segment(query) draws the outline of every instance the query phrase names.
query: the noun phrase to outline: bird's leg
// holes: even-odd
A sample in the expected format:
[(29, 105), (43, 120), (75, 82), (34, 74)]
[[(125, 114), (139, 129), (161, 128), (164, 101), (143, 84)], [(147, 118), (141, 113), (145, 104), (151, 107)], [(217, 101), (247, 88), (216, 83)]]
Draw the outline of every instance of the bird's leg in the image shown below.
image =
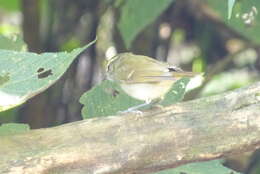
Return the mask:
[(130, 112), (139, 110), (140, 109), (145, 108), (145, 107), (150, 105), (150, 103), (145, 103), (147, 102), (140, 104), (129, 108), (126, 110)]
[(122, 113), (133, 112), (137, 112), (142, 114), (142, 111), (139, 109), (148, 109), (150, 108), (155, 104), (159, 102), (159, 100), (146, 100), (145, 103), (140, 104), (129, 108), (126, 110), (120, 112)]

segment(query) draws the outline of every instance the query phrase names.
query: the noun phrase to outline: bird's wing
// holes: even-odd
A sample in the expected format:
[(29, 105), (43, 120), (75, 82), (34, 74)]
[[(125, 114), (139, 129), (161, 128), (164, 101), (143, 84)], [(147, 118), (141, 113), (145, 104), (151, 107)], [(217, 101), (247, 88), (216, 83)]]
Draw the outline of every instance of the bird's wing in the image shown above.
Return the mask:
[(162, 79), (159, 77), (171, 77), (171, 74), (168, 69), (169, 65), (166, 63), (160, 62), (148, 57), (144, 56), (129, 56), (125, 55), (125, 56), (121, 58), (121, 60), (117, 66), (116, 69), (117, 73), (117, 79), (126, 83), (153, 83), (160, 82)]

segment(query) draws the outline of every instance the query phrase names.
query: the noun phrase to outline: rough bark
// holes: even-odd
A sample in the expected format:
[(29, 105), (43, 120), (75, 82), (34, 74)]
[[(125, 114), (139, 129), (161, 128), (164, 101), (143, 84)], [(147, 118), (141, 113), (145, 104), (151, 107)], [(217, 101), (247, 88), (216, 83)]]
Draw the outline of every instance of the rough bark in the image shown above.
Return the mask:
[(41, 173), (96, 173), (103, 174), (107, 173), (120, 174), (137, 174), (153, 172), (169, 168), (196, 161), (202, 161), (220, 158), (226, 155), (234, 154), (256, 149), (260, 146), (260, 82), (248, 87), (219, 95), (176, 104), (162, 108), (155, 108), (141, 114), (133, 113), (126, 114), (122, 116), (114, 116), (90, 119), (76, 122), (52, 128), (33, 130), (22, 134), (11, 136), (1, 137), (0, 150), (0, 173), (24, 173), (28, 174)]

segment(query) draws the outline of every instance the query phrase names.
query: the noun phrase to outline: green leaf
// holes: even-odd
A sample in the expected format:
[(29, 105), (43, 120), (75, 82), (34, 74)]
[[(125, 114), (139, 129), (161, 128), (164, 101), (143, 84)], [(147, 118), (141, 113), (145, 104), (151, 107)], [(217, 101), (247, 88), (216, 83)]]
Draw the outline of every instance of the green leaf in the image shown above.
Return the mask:
[[(120, 111), (124, 111), (131, 107), (139, 105), (145, 102), (144, 101), (140, 101), (133, 98), (127, 95), (120, 87), (120, 86), (113, 82), (107, 80), (103, 82), (81, 96), (80, 103), (84, 105), (82, 110), (82, 114), (84, 119), (89, 118), (100, 116), (104, 116), (113, 115)], [(185, 88), (189, 80), (189, 79), (185, 78), (178, 81), (174, 84), (172, 88), (166, 95), (163, 101), (162, 100), (159, 104), (163, 105), (167, 105), (175, 103), (183, 99), (184, 91), (185, 93)]]
[(0, 136), (9, 135), (7, 136), (11, 135), (24, 132), (28, 131), (30, 129), (28, 125), (26, 124), (10, 123), (6, 124), (2, 124), (4, 125), (0, 126)]
[(147, 25), (151, 23), (173, 2), (173, 0), (159, 0), (161, 1), (155, 0), (127, 0), (126, 2), (125, 0), (123, 6), (121, 6), (120, 11), (121, 15), (119, 20), (118, 27), (127, 48), (130, 48), (131, 43), (135, 38), (140, 31), (144, 29)]
[(75, 58), (84, 50), (95, 42), (95, 40), (84, 47), (76, 49), (69, 53), (65, 52), (53, 53), (49, 53), (37, 54), (29, 52), (20, 52), (5, 50), (0, 50), (0, 61), (1, 59), (0, 68), (0, 112), (16, 106), (23, 103), (30, 98), (40, 93), (45, 90), (57, 81), (64, 73)]
[(0, 35), (0, 49), (12, 50), (21, 51), (26, 51), (27, 49), (27, 47), (25, 43), (20, 35), (12, 35), (8, 36)]
[(235, 3), (235, 0), (228, 0), (228, 19), (231, 19), (232, 11), (233, 8)]
[(228, 12), (230, 11), (227, 6), (226, 0), (205, 0), (216, 13), (224, 23), (240, 34), (243, 35), (254, 42), (259, 44), (260, 42), (260, 29), (259, 31), (260, 25), (260, 17), (259, 13), (260, 1), (258, 0), (246, 0), (236, 1), (236, 2), (232, 9), (232, 16), (233, 16), (232, 20), (230, 20), (225, 16), (229, 16)]
[(0, 0), (0, 8), (11, 11), (19, 11), (20, 9), (20, 0)]
[(12, 37), (14, 35), (20, 34), (21, 32), (21, 30), (18, 25), (13, 25), (6, 23), (4, 23), (0, 25), (0, 34), (5, 36), (8, 37)]
[(119, 111), (123, 111), (133, 106), (140, 105), (138, 104), (144, 103), (144, 102), (134, 99), (123, 92), (121, 88), (117, 84), (107, 80), (101, 83), (101, 84), (96, 86), (89, 91), (82, 95), (80, 99), (80, 103), (84, 105), (83, 109), (82, 110), (82, 115), (84, 119), (89, 118), (100, 116), (104, 116), (113, 115), (117, 113)]
[(227, 168), (222, 165), (222, 160), (211, 160), (213, 161), (201, 162), (193, 163), (185, 165), (172, 169), (159, 172), (153, 174), (179, 174), (183, 173), (188, 174), (232, 174), (240, 174), (232, 170)]
[(61, 50), (64, 51), (70, 51), (80, 46), (81, 45), (80, 40), (79, 40), (76, 38), (73, 37), (68, 40), (69, 41), (64, 42), (61, 46)]
[(204, 96), (214, 95), (217, 94), (222, 93), (229, 90), (233, 90), (245, 86), (249, 85), (256, 81), (255, 77), (254, 77), (244, 69), (245, 70), (240, 69), (235, 71), (225, 72), (220, 73), (212, 78), (211, 80), (203, 90), (201, 95)]
[(164, 106), (172, 104), (178, 102), (182, 100), (184, 96), (186, 87), (189, 82), (189, 78), (183, 78), (179, 80), (175, 83), (174, 84), (171, 89), (165, 96), (164, 100), (159, 103)]
[(11, 109), (1, 112), (0, 113), (0, 123), (4, 124), (5, 123), (14, 123), (19, 122), (19, 112), (18, 114), (19, 107)]

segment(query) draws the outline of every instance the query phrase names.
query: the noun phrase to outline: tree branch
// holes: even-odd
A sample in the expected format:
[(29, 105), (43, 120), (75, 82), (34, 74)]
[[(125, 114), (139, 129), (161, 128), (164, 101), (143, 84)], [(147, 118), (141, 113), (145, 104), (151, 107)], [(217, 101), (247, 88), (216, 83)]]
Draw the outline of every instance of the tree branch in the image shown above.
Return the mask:
[(1, 137), (0, 150), (0, 173), (63, 173), (92, 173), (105, 174), (109, 173), (118, 174), (134, 174), (154, 172), (165, 169), (196, 161), (204, 161), (219, 158), (231, 154), (239, 153), (260, 147), (260, 82), (249, 87), (214, 96), (186, 102), (180, 103), (163, 108), (155, 108), (145, 112), (141, 115), (129, 114), (122, 116), (114, 116), (90, 119), (76, 122), (52, 128), (33, 130), (19, 135)]

